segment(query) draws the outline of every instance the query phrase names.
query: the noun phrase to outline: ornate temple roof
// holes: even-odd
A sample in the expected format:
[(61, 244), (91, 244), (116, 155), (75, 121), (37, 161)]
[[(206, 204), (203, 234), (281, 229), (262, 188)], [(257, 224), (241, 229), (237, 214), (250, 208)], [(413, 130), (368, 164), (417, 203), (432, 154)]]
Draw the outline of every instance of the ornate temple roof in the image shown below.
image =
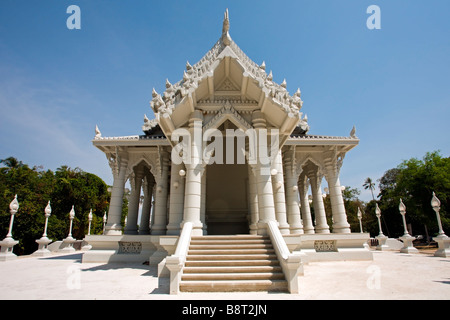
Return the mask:
[[(212, 48), (195, 64), (186, 63), (186, 69), (183, 73), (183, 78), (175, 84), (171, 84), (167, 79), (166, 84), (166, 89), (162, 94), (158, 94), (153, 88), (152, 96), (153, 98), (150, 103), (152, 109), (155, 113), (166, 114), (170, 115), (182, 99), (193, 93), (199, 86), (201, 82), (213, 76), (213, 71), (218, 67), (220, 62), (224, 57), (228, 56), (238, 61), (243, 70), (244, 75), (251, 78), (256, 81), (258, 86), (265, 91), (270, 98), (277, 102), (282, 109), (292, 117), (297, 116), (302, 106), (301, 93), (299, 88), (291, 97), (286, 88), (286, 79), (280, 85), (273, 81), (272, 70), (268, 75), (265, 70), (265, 62), (259, 65), (252, 61), (238, 46), (231, 38), (229, 34), (229, 30), (230, 22), (227, 8), (224, 17), (222, 35)], [(218, 91), (230, 91), (239, 90), (230, 78), (223, 81)], [(243, 91), (242, 85), (240, 90)]]
[(223, 121), (223, 115), (227, 116), (245, 128), (251, 123), (251, 113), (256, 110), (264, 113), (268, 127), (280, 128), (280, 142), (292, 145), (309, 145), (313, 143), (324, 144), (340, 144), (357, 145), (359, 140), (355, 135), (354, 128), (349, 137), (338, 137), (308, 134), (309, 128), (308, 119), (300, 111), (303, 105), (300, 88), (291, 96), (286, 88), (286, 79), (280, 84), (273, 81), (272, 70), (267, 74), (265, 62), (258, 64), (251, 60), (232, 39), (229, 33), (230, 25), (228, 10), (226, 10), (224, 16), (221, 36), (211, 49), (196, 63), (191, 65), (188, 61), (181, 80), (173, 84), (166, 80), (164, 93), (158, 93), (153, 89), (150, 104), (156, 118), (150, 120), (144, 115), (143, 135), (137, 135), (122, 137), (102, 137), (99, 130), (94, 140), (96, 146), (118, 143), (137, 143), (144, 145), (170, 145), (171, 133), (177, 128), (186, 126), (191, 113), (195, 110), (201, 110), (205, 117), (204, 127), (214, 127), (214, 120)]

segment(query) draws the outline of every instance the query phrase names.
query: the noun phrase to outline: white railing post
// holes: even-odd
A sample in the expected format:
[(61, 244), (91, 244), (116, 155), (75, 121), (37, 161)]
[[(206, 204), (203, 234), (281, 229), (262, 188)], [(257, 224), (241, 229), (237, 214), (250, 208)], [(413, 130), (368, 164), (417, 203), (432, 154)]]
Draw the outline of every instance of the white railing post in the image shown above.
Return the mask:
[(41, 238), (34, 241), (39, 244), (38, 245), (38, 250), (33, 253), (33, 255), (42, 256), (50, 255), (51, 253), (48, 249), (48, 245), (53, 241), (47, 237), (48, 219), (49, 218), (51, 214), (51, 210), (50, 201), (48, 201), (48, 203), (44, 210), (45, 214), (45, 219), (44, 232)]
[(436, 214), (439, 229), (438, 236), (434, 237), (432, 239), (438, 243), (438, 249), (435, 253), (434, 256), (445, 257), (450, 257), (450, 238), (445, 234), (443, 230), (439, 212), (440, 210), (440, 205), (441, 205), (440, 201), (436, 196), (434, 192), (433, 191), (433, 196), (432, 198), (431, 205)]
[(77, 241), (72, 236), (73, 218), (74, 220), (75, 214), (74, 205), (73, 205), (71, 210), (69, 213), (70, 224), (69, 229), (69, 233), (67, 238), (63, 239), (63, 244), (66, 246), (59, 250), (59, 251), (64, 252), (71, 252), (75, 251), (75, 247), (74, 249), (73, 244)]
[(180, 281), (181, 281), (182, 270), (184, 266), (190, 243), (193, 226), (193, 222), (186, 222), (183, 226), (178, 242), (175, 253), (172, 255), (166, 258), (166, 266), (170, 272), (170, 294), (178, 294), (179, 292)]
[(10, 208), (10, 215), (11, 213), (8, 235), (7, 233), (6, 238), (1, 241), (0, 242), (1, 251), (0, 252), (0, 261), (4, 261), (17, 258), (17, 257), (13, 252), (13, 248), (17, 243), (18, 245), (19, 241), (14, 240), (12, 236), (12, 231), (13, 227), (14, 217), (17, 212), (19, 208), (19, 204), (17, 199), (17, 195), (15, 195), (15, 197), (12, 201), (9, 206)]
[(294, 253), (290, 253), (286, 243), (275, 221), (269, 221), (267, 224), (267, 230), (271, 239), (273, 245), (277, 256), (282, 268), (284, 274), (288, 283), (288, 289), (290, 293), (299, 293), (299, 276), (304, 274), (303, 268), (302, 255), (298, 252)]

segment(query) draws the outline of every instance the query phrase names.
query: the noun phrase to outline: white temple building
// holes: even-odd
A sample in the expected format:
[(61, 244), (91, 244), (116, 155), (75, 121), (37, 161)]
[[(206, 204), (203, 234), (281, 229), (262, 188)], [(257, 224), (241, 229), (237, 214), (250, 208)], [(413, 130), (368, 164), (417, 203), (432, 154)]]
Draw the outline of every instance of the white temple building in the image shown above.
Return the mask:
[[(301, 265), (309, 261), (324, 260), (372, 259), (371, 253), (364, 246), (370, 235), (351, 233), (344, 205), (339, 175), (346, 153), (359, 144), (354, 128), (348, 136), (309, 135), (308, 118), (301, 113), (302, 103), (300, 89), (291, 95), (286, 88), (286, 80), (279, 84), (273, 81), (272, 72), (266, 73), (265, 64), (254, 63), (230, 37), (228, 11), (223, 20), (222, 36), (197, 64), (187, 64), (181, 80), (173, 84), (166, 80), (166, 89), (162, 94), (153, 90), (150, 104), (155, 116), (151, 121), (144, 115), (143, 134), (117, 137), (103, 137), (97, 127), (93, 145), (106, 154), (114, 179), (110, 204), (104, 235), (87, 236), (86, 240), (94, 247), (83, 255), (83, 261), (150, 261), (151, 265), (159, 264), (161, 276), (171, 274), (171, 294), (183, 289), (183, 284), (189, 280), (186, 262), (190, 253), (206, 244), (205, 250), (212, 249), (212, 244), (225, 245), (219, 241), (232, 241), (232, 235), (241, 235), (236, 238), (254, 242), (257, 251), (256, 243), (272, 246), (281, 267), (288, 290), (295, 293), (296, 287), (292, 279), (302, 273)], [(128, 180), (131, 186), (126, 224), (121, 220), (125, 185)], [(331, 205), (331, 212), (325, 212), (321, 187), (323, 182), (327, 184)], [(228, 289), (216, 285), (215, 289), (203, 287), (197, 290), (219, 291)], [(199, 276), (203, 284), (221, 280)], [(292, 261), (297, 261), (293, 277), (287, 270), (293, 266)], [(314, 218), (310, 209), (309, 188), (311, 192)], [(258, 288), (272, 289), (276, 277), (272, 277), (272, 286)], [(197, 291), (186, 286), (184, 291)], [(329, 225), (326, 215), (333, 217)], [(235, 274), (242, 274), (237, 265)], [(241, 290), (237, 284), (233, 290)]]

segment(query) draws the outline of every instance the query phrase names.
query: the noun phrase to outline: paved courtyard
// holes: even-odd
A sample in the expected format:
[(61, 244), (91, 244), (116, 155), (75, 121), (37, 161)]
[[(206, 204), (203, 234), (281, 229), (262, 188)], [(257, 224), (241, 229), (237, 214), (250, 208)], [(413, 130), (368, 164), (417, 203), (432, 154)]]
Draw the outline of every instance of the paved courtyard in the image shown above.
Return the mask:
[(81, 264), (82, 253), (60, 254), (41, 258), (28, 256), (0, 263), (0, 299), (105, 299), (155, 299), (212, 300), (216, 299), (227, 300), (238, 300), (339, 299), (450, 299), (450, 258), (433, 257), (432, 252), (422, 252), (418, 254), (403, 254), (391, 251), (383, 252), (373, 251), (374, 261), (366, 261), (314, 262), (304, 266), (305, 275), (301, 279), (301, 294), (295, 294), (254, 292), (250, 293), (183, 293), (177, 296), (168, 295), (169, 286), (167, 277), (159, 281), (156, 267), (134, 264), (99, 264), (95, 263)]

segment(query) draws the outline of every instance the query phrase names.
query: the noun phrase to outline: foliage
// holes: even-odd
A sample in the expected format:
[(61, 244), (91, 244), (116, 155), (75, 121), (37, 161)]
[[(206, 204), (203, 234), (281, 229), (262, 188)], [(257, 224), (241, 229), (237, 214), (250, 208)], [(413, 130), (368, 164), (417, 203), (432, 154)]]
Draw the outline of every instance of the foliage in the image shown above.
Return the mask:
[[(389, 237), (400, 237), (404, 231), (403, 222), (398, 208), (401, 198), (406, 206), (406, 219), (412, 230), (412, 235), (422, 235), (432, 237), (438, 233), (438, 227), (435, 213), (431, 206), (432, 192), (434, 191), (441, 202), (440, 215), (444, 231), (450, 235), (450, 158), (442, 157), (439, 151), (427, 153), (422, 160), (414, 158), (404, 161), (395, 168), (387, 170), (378, 181), (380, 192), (377, 198), (373, 195), (373, 200), (365, 203), (358, 199), (359, 189), (348, 187), (342, 192), (347, 215), (347, 220), (350, 225), (352, 232), (360, 232), (359, 221), (357, 217), (358, 206), (362, 212), (362, 219), (363, 231), (375, 236), (379, 234), (379, 226), (375, 211), (377, 202), (381, 210), (381, 225), (383, 233)], [(332, 212), (330, 200), (328, 196), (324, 198), (324, 203), (328, 225), (332, 227)], [(367, 178), (362, 186), (373, 191), (375, 184), (371, 178)], [(310, 210), (314, 213), (313, 203)]]
[(401, 216), (398, 207), (401, 198), (406, 206), (406, 220), (412, 227), (413, 234), (418, 234), (434, 236), (438, 230), (436, 216), (431, 206), (432, 192), (434, 191), (441, 202), (441, 207), (440, 214), (444, 231), (448, 232), (450, 228), (450, 158), (444, 158), (438, 151), (426, 153), (422, 160), (414, 158), (404, 161), (396, 168), (388, 170), (379, 181), (380, 195), (380, 201), (379, 205), (382, 212), (382, 215), (390, 229), (391, 236), (400, 236), (403, 232), (403, 228)]
[(54, 172), (50, 170), (45, 171), (38, 167), (32, 168), (12, 157), (0, 161), (4, 167), (0, 167), (0, 238), (3, 239), (7, 235), (10, 219), (9, 204), (17, 193), (19, 204), (19, 209), (14, 219), (13, 232), (13, 239), (21, 241), (14, 248), (15, 254), (30, 254), (38, 248), (35, 240), (42, 236), (45, 221), (44, 210), (49, 200), (51, 205), (52, 211), (48, 224), (48, 238), (55, 240), (61, 240), (67, 236), (69, 229), (69, 213), (73, 204), (75, 212), (72, 234), (75, 239), (83, 239), (88, 230), (88, 215), (91, 208), (93, 215), (91, 234), (101, 234), (103, 225), (102, 218), (108, 206), (110, 195), (108, 191), (108, 187), (103, 180), (93, 174), (85, 172), (78, 168), (72, 169), (63, 165)]
[(369, 176), (365, 181), (363, 185), (364, 189), (370, 189), (372, 196), (373, 200), (375, 200), (374, 194), (373, 192), (375, 189), (375, 184)]

